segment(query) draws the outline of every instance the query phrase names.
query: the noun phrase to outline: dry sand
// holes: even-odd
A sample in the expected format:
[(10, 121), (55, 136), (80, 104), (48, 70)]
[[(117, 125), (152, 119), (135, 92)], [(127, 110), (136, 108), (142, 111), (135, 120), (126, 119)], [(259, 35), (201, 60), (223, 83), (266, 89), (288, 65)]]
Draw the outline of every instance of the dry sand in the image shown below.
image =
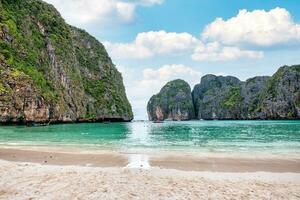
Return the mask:
[(0, 199), (129, 199), (300, 199), (300, 162), (298, 157), (284, 158), (271, 157), (267, 158), (261, 157), (257, 158), (208, 156), (208, 157), (199, 156), (166, 154), (162, 155), (147, 155), (146, 159), (138, 156), (144, 162), (148, 160), (151, 167), (147, 169), (137, 169), (129, 168), (132, 154), (127, 155), (115, 152), (74, 152), (25, 150), (6, 148), (0, 148)]

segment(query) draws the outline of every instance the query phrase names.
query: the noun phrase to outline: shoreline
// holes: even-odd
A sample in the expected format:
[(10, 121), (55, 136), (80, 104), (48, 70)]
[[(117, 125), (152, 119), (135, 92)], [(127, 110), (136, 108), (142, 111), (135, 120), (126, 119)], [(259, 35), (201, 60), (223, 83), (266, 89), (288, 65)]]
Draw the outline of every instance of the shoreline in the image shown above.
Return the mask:
[[(147, 120), (141, 120), (127, 119), (129, 120), (118, 118), (103, 118), (99, 119), (84, 119), (82, 120), (80, 119), (72, 121), (64, 121), (58, 120), (50, 121), (52, 120), (36, 121), (0, 121), (0, 126), (6, 127), (13, 126), (26, 126), (30, 127), (39, 126), (62, 125), (75, 124), (85, 124), (83, 123), (89, 124), (98, 123), (102, 124), (111, 123), (128, 123), (137, 122), (156, 123), (158, 122)], [(242, 118), (238, 119), (230, 118), (209, 119), (200, 119), (194, 118), (196, 119), (182, 120), (165, 120), (159, 121), (159, 123), (170, 122), (184, 122), (195, 121), (199, 122), (204, 121), (300, 121), (300, 118)]]
[(103, 118), (99, 119), (79, 119), (72, 121), (53, 120), (33, 121), (0, 121), (0, 126), (26, 126), (30, 127), (39, 126), (61, 125), (67, 124), (71, 124), (98, 123), (104, 124), (107, 123), (130, 123), (134, 120), (130, 119), (126, 120), (127, 119), (117, 118)]
[(45, 165), (50, 165), (67, 166), (65, 165), (78, 166), (107, 167), (123, 167), (147, 169), (155, 167), (163, 169), (174, 169), (186, 171), (200, 171), (223, 172), (277, 172), (281, 173), (285, 172), (300, 173), (300, 156), (294, 155), (283, 155), (255, 154), (254, 155), (240, 154), (225, 154), (203, 153), (199, 154), (193, 153), (184, 153), (179, 151), (169, 152), (154, 152), (150, 153), (130, 152), (124, 152), (109, 150), (87, 150), (83, 151), (82, 149), (58, 149), (47, 147), (14, 147), (0, 146), (0, 159), (8, 161), (16, 162), (37, 163)]

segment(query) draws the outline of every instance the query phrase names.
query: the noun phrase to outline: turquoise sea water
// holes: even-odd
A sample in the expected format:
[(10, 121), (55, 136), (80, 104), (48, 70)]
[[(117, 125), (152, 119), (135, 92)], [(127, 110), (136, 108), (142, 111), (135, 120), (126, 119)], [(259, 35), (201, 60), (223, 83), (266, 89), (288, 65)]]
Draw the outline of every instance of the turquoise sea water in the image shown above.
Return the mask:
[(117, 123), (105, 124), (101, 123), (89, 124), (76, 124), (54, 125), (39, 127), (13, 126), (0, 126), (0, 145), (15, 145), (69, 147), (77, 147), (87, 149), (110, 149), (126, 151), (179, 150), (209, 152), (259, 152), (263, 151), (277, 153), (300, 153), (300, 121), (187, 121), (185, 122), (173, 122), (157, 123), (145, 122)]

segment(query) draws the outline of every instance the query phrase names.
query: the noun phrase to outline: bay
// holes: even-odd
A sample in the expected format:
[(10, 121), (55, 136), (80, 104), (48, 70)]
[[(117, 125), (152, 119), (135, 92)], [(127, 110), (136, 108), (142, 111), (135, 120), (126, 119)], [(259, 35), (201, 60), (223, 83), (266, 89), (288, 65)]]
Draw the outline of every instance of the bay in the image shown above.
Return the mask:
[(71, 147), (87, 149), (105, 149), (132, 152), (137, 152), (163, 150), (170, 151), (203, 152), (263, 152), (283, 154), (286, 153), (300, 153), (300, 121), (291, 121), (288, 120), (284, 121), (194, 121), (172, 122), (157, 123), (147, 122), (115, 123), (106, 124), (102, 123), (64, 124), (37, 127), (15, 126), (0, 126), (0, 145), (19, 146), (41, 146), (66, 147)]

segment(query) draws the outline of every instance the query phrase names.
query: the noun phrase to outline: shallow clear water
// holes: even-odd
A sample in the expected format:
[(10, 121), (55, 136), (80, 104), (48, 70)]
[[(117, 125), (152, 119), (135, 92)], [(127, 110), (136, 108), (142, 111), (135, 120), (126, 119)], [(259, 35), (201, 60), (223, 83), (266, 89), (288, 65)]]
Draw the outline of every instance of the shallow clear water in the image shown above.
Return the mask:
[(189, 121), (185, 122), (173, 122), (157, 123), (145, 122), (117, 123), (105, 124), (101, 123), (89, 124), (77, 124), (55, 125), (39, 127), (13, 126), (0, 126), (0, 145), (16, 145), (70, 147), (79, 147), (87, 149), (114, 149), (123, 151), (146, 150), (144, 151), (161, 150), (181, 150), (207, 152), (259, 152), (263, 151), (277, 153), (300, 153), (300, 121)]

